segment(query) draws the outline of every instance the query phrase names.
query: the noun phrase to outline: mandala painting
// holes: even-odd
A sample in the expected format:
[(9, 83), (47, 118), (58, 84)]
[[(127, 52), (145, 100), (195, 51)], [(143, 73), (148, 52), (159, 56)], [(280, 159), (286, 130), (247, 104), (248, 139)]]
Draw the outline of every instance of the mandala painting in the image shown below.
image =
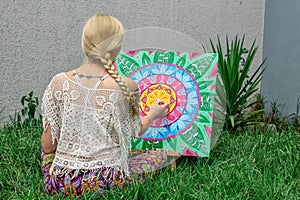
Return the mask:
[(116, 62), (116, 66), (121, 75), (129, 77), (135, 81), (138, 85), (140, 93), (140, 114), (142, 118), (147, 115), (153, 103), (159, 100), (169, 103), (169, 109), (166, 117), (153, 121), (148, 130), (139, 138), (132, 140), (132, 148), (138, 150), (143, 150), (155, 148), (167, 149), (173, 152), (178, 152), (182, 155), (187, 156), (209, 157), (212, 126), (216, 80), (218, 54), (183, 53), (175, 52), (133, 51), (120, 52)]

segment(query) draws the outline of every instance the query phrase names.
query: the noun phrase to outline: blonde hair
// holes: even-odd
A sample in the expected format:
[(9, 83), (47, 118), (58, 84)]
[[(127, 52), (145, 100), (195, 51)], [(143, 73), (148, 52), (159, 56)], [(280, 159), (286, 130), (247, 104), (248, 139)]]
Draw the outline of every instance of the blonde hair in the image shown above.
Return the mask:
[(83, 29), (82, 38), (82, 48), (84, 52), (89, 59), (93, 61), (99, 61), (103, 64), (107, 71), (110, 75), (117, 83), (131, 104), (132, 106), (134, 115), (137, 115), (137, 111), (134, 107), (134, 103), (130, 93), (127, 85), (124, 81), (123, 78), (114, 67), (110, 52), (120, 47), (124, 37), (124, 29), (121, 23), (115, 18), (111, 16), (103, 14), (97, 14), (88, 20), (85, 25)]

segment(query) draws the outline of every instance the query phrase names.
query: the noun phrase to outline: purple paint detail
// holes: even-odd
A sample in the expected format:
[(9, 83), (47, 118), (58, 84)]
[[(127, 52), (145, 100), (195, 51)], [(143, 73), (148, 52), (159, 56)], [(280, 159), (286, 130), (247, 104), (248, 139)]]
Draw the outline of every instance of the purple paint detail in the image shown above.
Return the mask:
[(189, 55), (190, 59), (191, 60), (196, 57), (198, 57), (202, 55), (202, 53), (192, 52), (191, 54), (189, 51)]
[(187, 148), (186, 147), (182, 153), (183, 156), (194, 156), (198, 157), (200, 156), (191, 150)]
[(209, 76), (208, 75), (209, 78), (216, 77), (218, 70), (218, 66), (216, 63), (212, 70)]
[(138, 50), (134, 50), (132, 51), (125, 51), (125, 53), (131, 56), (133, 56), (139, 52)]
[(205, 129), (207, 134), (209, 138), (210, 139), (211, 139), (212, 129), (213, 128), (209, 127), (205, 126)]
[(211, 90), (215, 90), (216, 88), (216, 84), (214, 84), (207, 89)]

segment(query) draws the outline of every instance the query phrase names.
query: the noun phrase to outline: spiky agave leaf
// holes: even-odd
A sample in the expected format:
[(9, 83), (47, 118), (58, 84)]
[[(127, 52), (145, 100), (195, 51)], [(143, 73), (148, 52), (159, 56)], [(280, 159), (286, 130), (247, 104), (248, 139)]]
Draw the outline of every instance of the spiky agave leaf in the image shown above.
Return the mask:
[[(251, 112), (248, 109), (260, 101), (256, 100), (249, 102), (249, 99), (257, 92), (259, 83), (261, 82), (262, 76), (265, 69), (265, 60), (260, 64), (253, 74), (249, 76), (250, 71), (258, 48), (255, 44), (254, 40), (249, 50), (246, 50), (244, 46), (245, 34), (241, 39), (236, 36), (231, 42), (226, 35), (226, 50), (222, 49), (221, 41), (218, 35), (217, 40), (216, 46), (210, 38), (211, 47), (214, 53), (218, 53), (219, 57), (218, 65), (218, 69), (221, 79), (217, 85), (217, 92), (218, 98), (217, 102), (221, 105), (224, 105), (224, 109), (226, 112), (226, 118), (225, 127), (234, 130), (241, 126), (246, 126), (254, 123), (259, 120), (254, 116), (264, 111), (260, 110)], [(223, 52), (226, 52), (225, 56)]]

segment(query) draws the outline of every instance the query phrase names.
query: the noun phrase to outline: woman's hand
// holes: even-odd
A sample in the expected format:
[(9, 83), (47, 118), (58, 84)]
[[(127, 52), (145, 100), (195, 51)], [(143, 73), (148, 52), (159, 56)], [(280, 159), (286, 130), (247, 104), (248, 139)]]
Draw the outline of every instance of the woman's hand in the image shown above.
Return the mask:
[(149, 112), (147, 116), (146, 116), (141, 119), (142, 127), (141, 132), (140, 130), (139, 136), (141, 136), (148, 128), (153, 121), (157, 119), (165, 117), (168, 113), (169, 109), (169, 104), (166, 103), (161, 101), (156, 101), (158, 102), (153, 103)]
[(156, 101), (156, 102), (152, 104), (151, 108), (148, 115), (150, 117), (151, 121), (153, 121), (157, 119), (165, 117), (168, 113), (169, 108), (169, 104), (166, 103), (162, 101)]

